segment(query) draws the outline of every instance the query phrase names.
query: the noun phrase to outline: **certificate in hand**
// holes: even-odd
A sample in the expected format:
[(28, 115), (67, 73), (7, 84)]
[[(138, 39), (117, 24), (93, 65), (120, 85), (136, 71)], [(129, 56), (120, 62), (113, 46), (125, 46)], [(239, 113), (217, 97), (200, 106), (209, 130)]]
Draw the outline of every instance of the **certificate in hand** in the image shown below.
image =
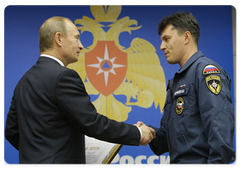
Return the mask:
[(85, 144), (86, 160), (86, 164), (110, 164), (111, 162), (119, 151), (123, 145), (111, 143), (99, 140), (86, 136), (85, 137)]

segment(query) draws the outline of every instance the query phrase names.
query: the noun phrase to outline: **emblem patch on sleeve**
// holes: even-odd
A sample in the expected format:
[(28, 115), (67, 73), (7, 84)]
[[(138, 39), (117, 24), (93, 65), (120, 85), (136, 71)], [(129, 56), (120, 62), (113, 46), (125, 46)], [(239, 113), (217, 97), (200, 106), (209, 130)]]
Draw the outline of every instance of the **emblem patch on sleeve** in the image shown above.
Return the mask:
[(211, 75), (205, 78), (208, 89), (213, 93), (216, 94), (216, 95), (220, 93), (221, 89), (221, 80), (219, 76), (215, 75)]
[(176, 105), (176, 112), (179, 116), (183, 111), (184, 107), (184, 99), (181, 97), (180, 96), (177, 100)]
[(215, 66), (213, 65), (208, 65), (204, 67), (203, 71), (203, 75), (212, 74), (216, 73), (220, 73), (219, 69)]

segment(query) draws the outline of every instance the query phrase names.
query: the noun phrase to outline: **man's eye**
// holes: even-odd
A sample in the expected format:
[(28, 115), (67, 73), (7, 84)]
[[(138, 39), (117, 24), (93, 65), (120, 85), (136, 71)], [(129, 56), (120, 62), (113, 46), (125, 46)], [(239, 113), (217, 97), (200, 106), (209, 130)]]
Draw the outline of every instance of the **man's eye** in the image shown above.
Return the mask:
[(168, 41), (169, 39), (170, 38), (165, 38), (165, 41)]

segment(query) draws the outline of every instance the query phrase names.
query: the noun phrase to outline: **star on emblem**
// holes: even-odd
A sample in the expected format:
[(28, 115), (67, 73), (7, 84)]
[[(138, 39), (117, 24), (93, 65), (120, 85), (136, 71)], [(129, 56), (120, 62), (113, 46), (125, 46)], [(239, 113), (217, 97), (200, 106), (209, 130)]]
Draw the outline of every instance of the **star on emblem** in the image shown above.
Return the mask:
[(104, 57), (103, 59), (97, 56), (96, 57), (99, 63), (87, 65), (89, 67), (99, 68), (98, 72), (95, 74), (98, 75), (102, 73), (104, 73), (105, 86), (107, 86), (108, 82), (109, 73), (113, 73), (112, 74), (116, 75), (116, 72), (114, 70), (115, 68), (126, 67), (126, 65), (116, 64), (114, 62), (117, 57), (118, 56), (112, 57), (114, 58), (109, 59), (109, 55), (108, 51), (107, 44), (105, 46)]
[(216, 90), (218, 86), (218, 85), (213, 79), (212, 86), (215, 90)]

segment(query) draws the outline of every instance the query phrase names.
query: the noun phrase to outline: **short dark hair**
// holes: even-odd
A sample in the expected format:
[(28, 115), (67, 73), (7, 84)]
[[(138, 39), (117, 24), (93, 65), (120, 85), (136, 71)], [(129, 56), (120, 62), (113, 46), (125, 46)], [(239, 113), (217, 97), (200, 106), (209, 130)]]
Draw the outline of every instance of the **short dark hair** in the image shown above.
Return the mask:
[(187, 12), (178, 12), (174, 14), (163, 18), (161, 22), (159, 23), (158, 28), (158, 34), (161, 35), (163, 30), (164, 30), (166, 26), (171, 25), (173, 25), (174, 29), (176, 29), (177, 30), (179, 35), (181, 35), (187, 31), (189, 31), (194, 39), (196, 44), (198, 44), (198, 40), (200, 36), (200, 31), (199, 26), (196, 19), (192, 14), (193, 13)]

